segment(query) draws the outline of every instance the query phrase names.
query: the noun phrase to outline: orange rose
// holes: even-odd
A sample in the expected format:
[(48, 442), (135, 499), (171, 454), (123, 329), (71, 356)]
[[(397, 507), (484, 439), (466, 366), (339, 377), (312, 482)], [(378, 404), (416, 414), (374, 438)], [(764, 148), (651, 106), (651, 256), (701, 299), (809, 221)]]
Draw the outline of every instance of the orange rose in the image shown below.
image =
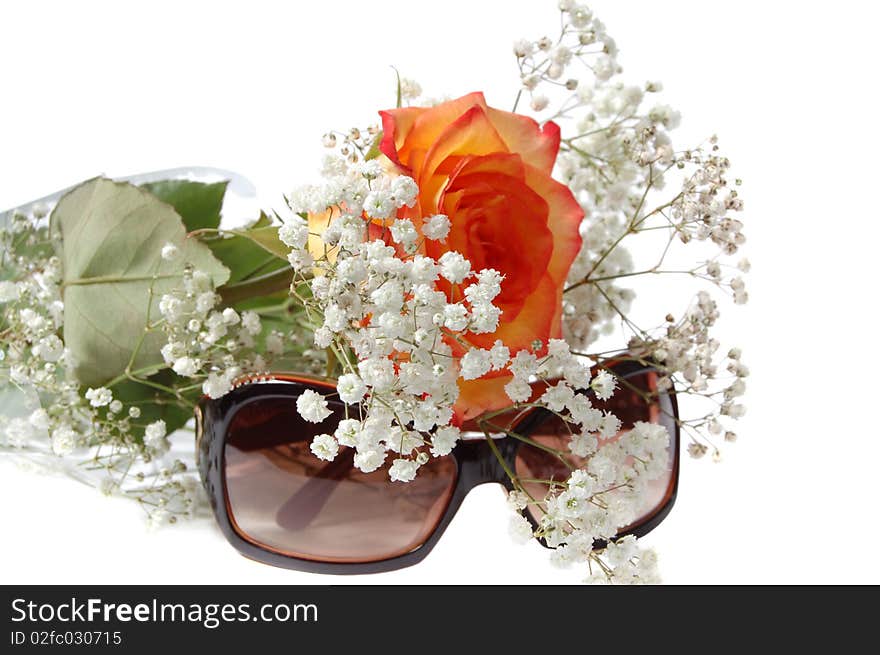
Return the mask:
[[(531, 348), (532, 341), (562, 337), (561, 312), (563, 287), (571, 265), (581, 246), (579, 227), (584, 213), (568, 188), (550, 177), (560, 143), (559, 127), (550, 121), (542, 127), (531, 118), (487, 107), (483, 94), (475, 93), (430, 108), (410, 107), (380, 112), (385, 132), (379, 149), (405, 174), (412, 176), (420, 187), (418, 202), (412, 209), (404, 208), (400, 213), (420, 227), (422, 219), (445, 213), (452, 225), (446, 242), (426, 241), (425, 254), (435, 258), (452, 249), (469, 259), (475, 272), (490, 267), (505, 275), (501, 294), (493, 301), (503, 312), (496, 333), (470, 337), (472, 345), (488, 348), (499, 338), (514, 352)], [(460, 381), (461, 395), (455, 409), (460, 422), (511, 404), (503, 389), (512, 376), (505, 370), (476, 381)]]

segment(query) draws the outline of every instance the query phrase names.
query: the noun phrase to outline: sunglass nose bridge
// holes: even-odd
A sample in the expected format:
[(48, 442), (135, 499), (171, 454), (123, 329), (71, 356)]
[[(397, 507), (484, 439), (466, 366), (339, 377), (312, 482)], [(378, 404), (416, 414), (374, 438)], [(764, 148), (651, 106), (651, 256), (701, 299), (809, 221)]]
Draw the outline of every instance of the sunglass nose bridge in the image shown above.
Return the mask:
[[(462, 442), (459, 447), (463, 465), (462, 469), (463, 483), (469, 488), (488, 483), (497, 483), (506, 484), (510, 481), (505, 469), (505, 465), (512, 470), (515, 465), (515, 444), (510, 442), (513, 440), (502, 438), (492, 440), (496, 448), (492, 448), (485, 438), (480, 440), (470, 440)], [(496, 450), (504, 461), (503, 465), (496, 454)]]

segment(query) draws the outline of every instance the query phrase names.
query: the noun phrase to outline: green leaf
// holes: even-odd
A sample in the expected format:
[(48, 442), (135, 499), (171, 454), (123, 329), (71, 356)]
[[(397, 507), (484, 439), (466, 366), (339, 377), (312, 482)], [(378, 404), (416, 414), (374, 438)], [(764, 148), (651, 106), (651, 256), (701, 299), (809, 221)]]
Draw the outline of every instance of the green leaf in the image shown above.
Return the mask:
[[(114, 397), (124, 403), (125, 407), (136, 406), (141, 410), (140, 418), (131, 421), (136, 428), (132, 431), (138, 436), (142, 438), (145, 426), (157, 420), (165, 421), (168, 433), (183, 427), (192, 416), (192, 412), (188, 409), (180, 406), (174, 398), (159, 390), (132, 380), (126, 379), (114, 385), (113, 390)], [(179, 380), (172, 371), (167, 369), (148, 379), (159, 384), (171, 387)], [(189, 399), (194, 402), (200, 392), (194, 391), (189, 394)]]
[(264, 250), (252, 242), (242, 237), (235, 236), (226, 238), (222, 237), (203, 241), (211, 248), (213, 254), (231, 270), (229, 284), (244, 281), (290, 264), (269, 254)]
[(220, 221), (220, 214), (228, 182), (222, 182), (209, 184), (185, 180), (166, 180), (141, 185), (147, 190), (161, 200), (171, 205), (182, 218), (188, 232), (206, 228), (218, 228)]
[(392, 67), (395, 73), (396, 77), (396, 106), (398, 109), (402, 107), (402, 84), (400, 74), (397, 68)]
[(211, 236), (202, 235), (201, 239), (212, 251), (231, 271), (229, 284), (233, 284), (261, 276), (289, 266), (286, 257), (289, 250), (278, 238), (277, 228), (273, 226), (270, 217), (262, 211), (260, 217), (251, 227), (237, 230), (221, 231)]
[(225, 304), (231, 305), (281, 291), (289, 289), (294, 277), (294, 272), (291, 266), (279, 268), (269, 273), (233, 284), (225, 285), (217, 290)]
[(247, 229), (237, 230), (231, 230), (227, 232), (244, 238), (249, 240), (267, 252), (278, 258), (286, 261), (291, 249), (281, 241), (278, 234), (279, 228), (273, 225), (261, 226), (256, 225)]
[(380, 131), (377, 134), (372, 143), (370, 148), (364, 157), (367, 162), (376, 158), (381, 154), (380, 147), (384, 132)]
[[(133, 371), (163, 364), (159, 350), (163, 343), (162, 334), (155, 330), (147, 332), (145, 328), (160, 318), (158, 307), (160, 296), (179, 286), (187, 264), (208, 274), (217, 288), (229, 279), (229, 271), (215, 258), (207, 247), (196, 239), (188, 238), (181, 218), (173, 208), (145, 190), (127, 183), (117, 183), (104, 178), (97, 178), (79, 185), (61, 198), (51, 216), (51, 230), (61, 240), (60, 255), (63, 263), (64, 339), (75, 360), (74, 374), (84, 386), (98, 386), (123, 374), (130, 363)], [(165, 243), (175, 244), (180, 251), (170, 262), (160, 256)]]

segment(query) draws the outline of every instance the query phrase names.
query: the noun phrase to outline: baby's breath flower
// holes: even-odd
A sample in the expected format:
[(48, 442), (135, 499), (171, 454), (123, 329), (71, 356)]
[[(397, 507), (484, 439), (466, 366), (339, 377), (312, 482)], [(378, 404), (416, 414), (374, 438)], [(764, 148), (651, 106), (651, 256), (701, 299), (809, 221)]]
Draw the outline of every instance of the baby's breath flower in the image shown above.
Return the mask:
[(358, 375), (351, 373), (341, 375), (337, 382), (337, 391), (341, 400), (347, 404), (354, 405), (359, 403), (363, 398), (367, 390), (366, 386)]
[(528, 543), (533, 536), (533, 527), (523, 515), (518, 512), (511, 515), (509, 523), (509, 533), (516, 543), (523, 544)]
[(299, 414), (308, 421), (315, 423), (320, 423), (332, 413), (325, 398), (318, 393), (312, 390), (305, 390), (297, 399), (296, 404)]
[(393, 461), (389, 470), (390, 480), (397, 482), (410, 482), (415, 478), (418, 467), (418, 463), (416, 461), (400, 458)]
[(144, 445), (149, 449), (155, 452), (163, 452), (168, 449), (169, 445), (166, 439), (167, 429), (164, 420), (158, 420), (151, 423), (146, 427), (144, 437)]
[(354, 466), (358, 469), (365, 473), (369, 473), (378, 469), (383, 463), (386, 457), (385, 451), (374, 447), (365, 449), (358, 448), (354, 458)]
[(56, 455), (63, 456), (70, 454), (75, 449), (78, 440), (76, 432), (69, 425), (61, 425), (53, 431), (51, 437), (52, 441), (51, 446), (53, 451)]
[(598, 372), (592, 381), (590, 386), (600, 400), (608, 400), (613, 394), (617, 384), (616, 380), (612, 374), (603, 369)]
[(491, 369), (492, 363), (491, 355), (489, 351), (481, 349), (471, 349), (461, 358), (461, 375), (464, 380), (471, 380), (481, 378)]
[(437, 457), (448, 455), (456, 445), (460, 437), (460, 430), (454, 426), (446, 426), (436, 430), (431, 439), (431, 453)]
[(425, 237), (432, 240), (444, 241), (448, 235), (450, 230), (451, 224), (448, 217), (442, 214), (436, 214), (427, 219), (422, 226), (422, 231)]
[(401, 97), (404, 99), (410, 100), (418, 98), (422, 93), (422, 88), (416, 81), (406, 78), (400, 78)]
[(313, 454), (320, 459), (327, 461), (332, 461), (336, 456), (339, 449), (339, 445), (332, 435), (322, 434), (315, 437), (311, 442), (310, 449)]
[(441, 275), (453, 284), (460, 284), (471, 275), (471, 268), (470, 263), (459, 253), (454, 251), (450, 251), (443, 254), (439, 260)]
[(391, 197), (397, 208), (404, 206), (409, 207), (413, 207), (417, 199), (418, 187), (416, 183), (412, 178), (405, 176), (398, 176), (391, 181)]
[(279, 239), (286, 245), (294, 249), (304, 248), (308, 239), (309, 230), (307, 221), (298, 216), (294, 216), (289, 219), (279, 228), (278, 235)]
[(214, 399), (222, 397), (232, 389), (232, 382), (228, 376), (215, 372), (209, 374), (202, 387), (203, 392), (209, 397)]
[(85, 397), (90, 403), (91, 407), (103, 407), (109, 405), (113, 399), (111, 391), (103, 387), (97, 388), (89, 388), (85, 393)]

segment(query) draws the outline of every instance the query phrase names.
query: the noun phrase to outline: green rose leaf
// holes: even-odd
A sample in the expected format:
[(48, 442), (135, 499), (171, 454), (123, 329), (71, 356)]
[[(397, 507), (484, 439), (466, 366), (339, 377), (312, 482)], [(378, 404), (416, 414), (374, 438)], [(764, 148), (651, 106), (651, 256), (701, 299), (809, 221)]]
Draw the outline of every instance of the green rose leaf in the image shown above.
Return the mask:
[(215, 256), (232, 271), (228, 283), (232, 284), (264, 275), (277, 269), (290, 267), (286, 258), (288, 251), (278, 238), (277, 227), (272, 226), (271, 220), (264, 212), (250, 228), (222, 231), (214, 235), (201, 237), (204, 243), (210, 247)]
[[(82, 385), (99, 386), (123, 374), (131, 362), (132, 371), (147, 369), (152, 373), (164, 364), (159, 350), (163, 343), (163, 335), (155, 330), (147, 332), (145, 328), (159, 319), (158, 303), (162, 295), (179, 286), (187, 265), (208, 274), (217, 288), (229, 279), (229, 271), (214, 257), (209, 248), (195, 239), (187, 238), (183, 221), (174, 208), (143, 189), (127, 183), (119, 183), (103, 178), (96, 178), (79, 185), (60, 199), (51, 216), (51, 229), (60, 242), (60, 255), (63, 264), (64, 340), (75, 360), (74, 373)], [(177, 255), (169, 260), (161, 258), (162, 248), (169, 243), (178, 247)]]
[(188, 231), (209, 228), (216, 229), (219, 225), (221, 217), (221, 209), (228, 182), (213, 183), (209, 184), (185, 180), (166, 180), (141, 185), (161, 200), (171, 205), (181, 217)]
[(262, 224), (262, 216), (260, 221), (249, 229), (230, 230), (229, 233), (246, 239), (252, 242), (267, 252), (286, 262), (291, 249), (282, 242), (279, 237), (279, 227), (272, 225), (268, 225)]

